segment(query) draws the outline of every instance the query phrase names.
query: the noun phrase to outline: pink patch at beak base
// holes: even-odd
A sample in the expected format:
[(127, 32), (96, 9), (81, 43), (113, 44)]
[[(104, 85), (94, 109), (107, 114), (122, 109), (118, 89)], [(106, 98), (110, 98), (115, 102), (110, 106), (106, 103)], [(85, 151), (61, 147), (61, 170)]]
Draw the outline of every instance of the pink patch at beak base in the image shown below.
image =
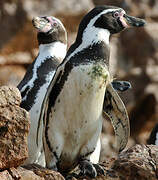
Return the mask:
[(120, 16), (120, 20), (122, 24), (125, 28), (128, 28), (129, 26), (126, 21), (126, 19), (122, 16)]

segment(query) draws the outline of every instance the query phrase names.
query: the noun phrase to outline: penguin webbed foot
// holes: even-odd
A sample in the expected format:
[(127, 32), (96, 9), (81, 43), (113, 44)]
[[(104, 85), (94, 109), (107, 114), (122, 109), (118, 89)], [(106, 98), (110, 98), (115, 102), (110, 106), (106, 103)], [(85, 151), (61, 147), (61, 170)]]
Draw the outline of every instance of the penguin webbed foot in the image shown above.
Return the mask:
[(81, 160), (79, 167), (81, 171), (79, 174), (79, 176), (87, 176), (91, 178), (94, 178), (98, 175), (105, 175), (104, 172), (103, 168), (98, 164), (93, 164), (89, 161), (87, 160), (83, 160), (82, 162)]
[(68, 176), (63, 175), (65, 178), (65, 180), (72, 180), (74, 178), (78, 179), (79, 177), (80, 179), (80, 175), (76, 173), (71, 173), (67, 175)]
[(93, 164), (93, 165), (95, 168), (97, 172), (97, 175), (104, 175), (105, 177), (105, 173), (104, 170), (102, 166), (98, 164)]

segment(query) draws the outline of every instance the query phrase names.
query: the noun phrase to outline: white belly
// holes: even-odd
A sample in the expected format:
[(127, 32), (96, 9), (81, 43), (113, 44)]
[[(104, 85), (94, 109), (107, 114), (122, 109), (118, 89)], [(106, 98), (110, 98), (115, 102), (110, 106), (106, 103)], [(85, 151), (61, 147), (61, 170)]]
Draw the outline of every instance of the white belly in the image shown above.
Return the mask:
[(94, 150), (96, 144), (101, 132), (102, 124), (102, 112), (104, 96), (107, 82), (109, 84), (110, 77), (106, 67), (99, 65), (86, 65), (78, 66), (73, 69), (69, 75), (59, 96), (57, 97), (55, 105), (49, 115), (50, 120), (49, 121), (48, 135), (50, 143), (53, 148), (59, 147), (59, 153), (64, 160), (62, 161), (66, 162), (65, 159), (72, 162), (78, 157), (84, 155), (90, 151)]

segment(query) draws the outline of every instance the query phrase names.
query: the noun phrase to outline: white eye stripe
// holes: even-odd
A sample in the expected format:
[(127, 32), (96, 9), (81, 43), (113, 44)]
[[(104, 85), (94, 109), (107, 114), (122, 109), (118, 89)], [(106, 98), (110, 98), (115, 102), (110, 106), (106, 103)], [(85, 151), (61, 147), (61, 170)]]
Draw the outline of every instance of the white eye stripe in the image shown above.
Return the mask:
[(99, 17), (104, 14), (107, 14), (113, 12), (121, 10), (119, 9), (108, 9), (106, 10), (105, 10), (96, 16), (92, 19), (91, 20), (89, 24), (88, 25), (90, 24), (93, 25), (94, 25), (94, 24)]

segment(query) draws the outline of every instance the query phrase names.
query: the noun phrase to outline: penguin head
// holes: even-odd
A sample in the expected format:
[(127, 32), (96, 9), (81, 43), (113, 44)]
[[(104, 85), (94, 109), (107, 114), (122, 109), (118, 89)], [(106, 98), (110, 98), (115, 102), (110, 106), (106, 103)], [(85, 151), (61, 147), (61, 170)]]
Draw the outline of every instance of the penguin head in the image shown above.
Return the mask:
[(94, 29), (103, 30), (103, 29), (108, 31), (110, 35), (113, 34), (118, 33), (125, 29), (125, 28), (134, 27), (140, 27), (144, 25), (145, 23), (145, 21), (139, 18), (134, 17), (127, 15), (125, 11), (121, 8), (113, 6), (107, 6), (103, 5), (101, 6), (97, 6), (88, 13), (82, 20), (79, 26), (78, 37), (77, 37), (78, 39), (84, 35), (85, 30), (91, 32), (93, 32), (89, 29), (93, 28)]
[(37, 33), (37, 37), (39, 44), (44, 44), (51, 43), (56, 41), (60, 41), (64, 43), (65, 45), (67, 42), (67, 35), (66, 30), (64, 26), (60, 20), (52, 16), (44, 16), (42, 17), (34, 17), (32, 21), (33, 26), (37, 29), (38, 35)]
[(145, 21), (139, 18), (134, 17), (127, 15), (125, 11), (121, 8), (110, 6), (104, 6), (102, 7), (97, 7), (93, 10), (95, 11), (96, 10), (101, 12), (98, 14), (98, 18), (96, 20), (94, 24), (95, 27), (106, 29), (110, 32), (110, 34), (118, 33), (126, 28), (133, 27), (140, 27), (144, 25), (145, 23)]

